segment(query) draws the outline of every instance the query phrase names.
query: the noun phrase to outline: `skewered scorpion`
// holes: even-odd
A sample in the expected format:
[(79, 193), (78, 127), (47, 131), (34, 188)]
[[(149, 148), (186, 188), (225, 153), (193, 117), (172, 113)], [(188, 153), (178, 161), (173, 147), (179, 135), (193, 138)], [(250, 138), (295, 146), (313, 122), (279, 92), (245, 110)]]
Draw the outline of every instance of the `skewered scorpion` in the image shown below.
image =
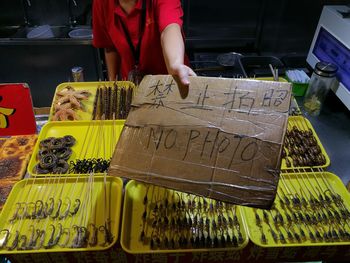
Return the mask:
[(33, 204), (33, 202), (28, 203), (24, 202), (22, 203), (23, 205), (23, 212), (21, 216), (19, 216), (23, 219), (24, 218), (30, 218), (30, 214), (28, 212), (28, 206), (31, 204)]
[(46, 216), (50, 216), (53, 212), (54, 208), (54, 198), (52, 197), (48, 199), (48, 202), (45, 202), (45, 214)]
[(31, 234), (30, 238), (28, 243), (27, 250), (30, 250), (34, 248), (40, 235), (40, 230), (38, 229), (35, 230), (35, 229), (34, 225), (31, 225), (30, 227), (32, 231)]
[(35, 214), (38, 219), (42, 219), (46, 217), (44, 210), (44, 204), (42, 200), (37, 200), (35, 203)]
[(15, 221), (18, 217), (19, 219), (19, 212), (21, 207), (21, 203), (17, 202), (16, 205), (16, 209), (13, 215), (9, 220), (10, 223), (14, 223), (12, 222)]
[[(27, 212), (27, 209), (26, 212), (26, 218), (29, 219), (35, 219), (36, 215), (36, 212), (35, 207), (36, 207), (34, 202), (30, 202), (27, 204), (27, 208), (28, 207), (32, 206), (32, 211), (31, 213)], [(28, 210), (29, 212), (29, 209)]]
[(25, 235), (21, 235), (19, 240), (22, 240), (22, 244), (16, 249), (18, 250), (26, 250), (27, 246), (27, 236)]
[(55, 232), (56, 229), (55, 229), (54, 225), (51, 224), (52, 228), (52, 232), (51, 233), (50, 238), (46, 246), (43, 246), (47, 249), (51, 248), (58, 244), (59, 241), (62, 235), (63, 231), (62, 224), (60, 223), (57, 225), (59, 226), (57, 235), (56, 236), (56, 237), (54, 236)]
[(36, 249), (40, 249), (42, 246), (43, 248), (43, 246), (45, 239), (45, 234), (46, 234), (45, 230), (41, 230), (38, 237), (40, 237), (40, 241), (39, 244), (34, 248)]
[(85, 247), (87, 246), (89, 233), (86, 227), (80, 227), (76, 225), (72, 227), (74, 228), (76, 232), (76, 236), (74, 238), (72, 242), (71, 248), (80, 248)]
[(70, 229), (68, 228), (64, 228), (62, 233), (62, 237), (65, 233), (67, 236), (67, 237), (63, 243), (61, 244), (57, 244), (61, 247), (67, 247), (68, 241), (69, 243), (70, 233)]
[(66, 204), (66, 209), (59, 217), (60, 220), (64, 219), (68, 216), (70, 211), (71, 201), (69, 197), (66, 197), (66, 199), (68, 202)]
[(52, 229), (52, 231), (47, 245), (44, 245), (45, 248), (51, 248), (51, 245), (53, 242), (55, 231), (55, 226), (52, 224), (50, 224), (50, 225)]
[(102, 246), (107, 246), (105, 245), (110, 244), (112, 243), (114, 238), (110, 230), (110, 221), (106, 221), (105, 224), (106, 225), (102, 225), (99, 227), (99, 231), (102, 232), (103, 232), (104, 236), (104, 244), (103, 242)]
[(63, 232), (63, 228), (61, 223), (58, 224), (59, 228), (58, 228), (59, 230), (52, 244), (55, 245), (57, 245), (61, 237)]
[(4, 240), (0, 246), (0, 249), (4, 248), (5, 247), (6, 247), (10, 233), (11, 232), (7, 229), (4, 229), (0, 231), (0, 233), (5, 232), (5, 236), (3, 240)]
[(72, 216), (75, 215), (78, 211), (80, 207), (81, 202), (80, 199), (75, 199), (74, 205), (73, 207), (73, 211), (70, 211), (70, 215)]
[(57, 205), (57, 209), (54, 215), (50, 217), (53, 219), (55, 219), (59, 217), (60, 211), (62, 205), (62, 201), (60, 198), (57, 203), (58, 203)]
[(90, 225), (92, 228), (91, 234), (92, 232), (91, 238), (88, 244), (92, 247), (97, 245), (98, 241), (98, 228), (94, 225), (96, 224), (91, 223)]
[(8, 250), (14, 250), (17, 246), (19, 242), (19, 238), (20, 234), (19, 231), (16, 231), (16, 233), (13, 241), (10, 247), (7, 247)]

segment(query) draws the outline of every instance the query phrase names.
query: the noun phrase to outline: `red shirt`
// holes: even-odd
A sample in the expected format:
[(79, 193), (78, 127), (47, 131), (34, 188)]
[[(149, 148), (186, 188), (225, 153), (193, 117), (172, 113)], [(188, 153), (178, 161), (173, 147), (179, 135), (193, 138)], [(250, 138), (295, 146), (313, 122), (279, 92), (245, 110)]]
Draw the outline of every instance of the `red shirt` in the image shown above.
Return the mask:
[[(118, 0), (93, 0), (93, 45), (98, 48), (115, 48), (120, 56), (120, 60), (119, 71), (123, 79), (126, 79), (130, 70), (133, 69), (135, 62), (132, 51), (127, 41), (121, 22), (122, 20), (126, 26), (135, 48), (138, 42), (140, 31), (140, 24), (142, 9), (142, 0), (139, 0), (129, 14), (126, 14), (121, 7)], [(141, 41), (139, 67), (140, 71), (144, 74), (168, 74), (163, 56), (160, 39), (161, 33), (169, 24), (176, 23), (182, 28), (182, 20), (183, 12), (179, 0), (146, 0), (146, 15), (144, 31)]]

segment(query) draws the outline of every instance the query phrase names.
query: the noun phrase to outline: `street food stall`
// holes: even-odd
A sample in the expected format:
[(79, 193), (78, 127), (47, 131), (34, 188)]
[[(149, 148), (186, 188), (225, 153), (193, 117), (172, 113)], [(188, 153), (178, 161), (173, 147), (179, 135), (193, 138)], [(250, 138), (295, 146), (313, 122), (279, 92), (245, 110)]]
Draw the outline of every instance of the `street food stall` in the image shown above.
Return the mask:
[[(190, 85), (186, 90), (172, 75), (146, 75), (139, 84), (124, 80), (102, 81), (107, 75), (102, 52), (91, 46), (91, 33), (86, 26), (79, 28), (49, 29), (52, 34), (42, 39), (23, 39), (30, 31), (12, 27), (14, 34), (0, 39), (0, 51), (14, 51), (13, 46), (27, 46), (42, 59), (33, 63), (41, 67), (58, 67), (60, 62), (56, 52), (54, 65), (50, 64), (50, 52), (60, 45), (70, 57), (63, 63), (67, 71), (57, 68), (59, 78), (52, 80), (52, 72), (45, 76), (45, 70), (30, 76), (19, 73), (18, 81), (13, 81), (15, 74), (0, 79), (0, 155), (0, 255), (4, 262), (262, 262), (350, 261), (350, 193), (346, 185), (350, 178), (349, 152), (350, 142), (350, 88), (348, 62), (350, 57), (349, 20), (350, 8), (344, 5), (322, 7), (320, 20), (316, 22), (305, 56), (280, 54), (280, 50), (263, 54), (252, 50), (267, 48), (264, 32), (269, 24), (268, 0), (252, 10), (261, 12), (254, 33), (248, 37), (256, 41), (251, 49), (247, 46), (229, 50), (222, 43), (214, 44), (220, 32), (198, 39), (200, 17), (189, 18), (191, 3), (182, 3), (185, 13), (185, 34), (189, 36), (186, 43), (191, 64), (197, 76), (190, 77)], [(86, 10), (73, 0), (68, 3), (70, 24), (81, 20), (74, 14)], [(26, 23), (39, 4), (33, 0), (24, 4)], [(236, 45), (245, 38), (222, 38), (230, 45)], [(49, 86), (42, 94), (38, 87), (41, 76)], [(33, 54), (26, 54), (18, 65), (30, 69), (27, 59)], [(310, 92), (324, 85), (330, 93)], [(226, 32), (235, 31), (237, 27), (229, 27)], [(10, 61), (8, 69), (17, 63)], [(81, 55), (76, 54), (81, 44)]]

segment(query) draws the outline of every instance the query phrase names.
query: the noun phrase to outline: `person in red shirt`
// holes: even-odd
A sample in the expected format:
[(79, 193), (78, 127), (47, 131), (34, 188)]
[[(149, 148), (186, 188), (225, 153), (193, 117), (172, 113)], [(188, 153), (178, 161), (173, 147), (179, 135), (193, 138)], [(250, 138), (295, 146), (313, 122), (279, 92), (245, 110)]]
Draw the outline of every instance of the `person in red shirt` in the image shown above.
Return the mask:
[(184, 43), (182, 31), (182, 20), (183, 12), (181, 6), (180, 0), (94, 0), (93, 5), (93, 45), (98, 48), (104, 48), (109, 80), (115, 80), (116, 76), (122, 79), (129, 79), (139, 75), (154, 74), (170, 74), (178, 77), (180, 81), (183, 85), (189, 85), (188, 76), (194, 76), (196, 75), (188, 65), (188, 60), (184, 53)]

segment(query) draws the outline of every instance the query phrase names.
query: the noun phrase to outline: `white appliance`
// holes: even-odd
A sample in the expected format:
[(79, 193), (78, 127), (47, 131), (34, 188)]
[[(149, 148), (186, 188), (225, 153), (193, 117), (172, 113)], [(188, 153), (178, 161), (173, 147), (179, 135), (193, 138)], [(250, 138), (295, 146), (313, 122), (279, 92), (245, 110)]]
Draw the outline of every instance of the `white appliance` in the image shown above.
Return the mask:
[(335, 64), (338, 66), (337, 79), (340, 82), (332, 88), (335, 93), (350, 111), (350, 7), (338, 5), (334, 5), (332, 6), (324, 6), (311, 46), (307, 57), (307, 61), (314, 69), (315, 64), (320, 61), (330, 62)]

